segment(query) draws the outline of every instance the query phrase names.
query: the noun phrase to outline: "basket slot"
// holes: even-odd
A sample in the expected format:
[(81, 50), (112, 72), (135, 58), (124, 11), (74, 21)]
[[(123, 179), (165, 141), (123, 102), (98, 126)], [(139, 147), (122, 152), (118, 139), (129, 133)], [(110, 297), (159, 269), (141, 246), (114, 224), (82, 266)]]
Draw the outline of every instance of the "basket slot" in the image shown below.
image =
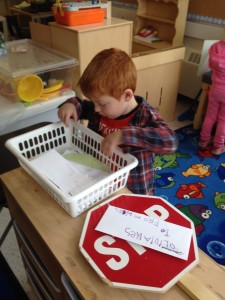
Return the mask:
[(67, 143), (67, 141), (65, 133), (65, 129), (62, 125), (60, 128), (54, 129), (52, 130), (29, 139), (28, 140), (20, 141), (18, 145), (19, 149), (23, 156), (27, 158), (28, 159), (35, 158), (35, 157), (52, 149), (58, 148)]
[(78, 130), (74, 128), (72, 140), (72, 143), (77, 147), (83, 151), (83, 152), (91, 155), (95, 158), (99, 160), (100, 160), (101, 155), (100, 154), (100, 143), (96, 141), (94, 139)]

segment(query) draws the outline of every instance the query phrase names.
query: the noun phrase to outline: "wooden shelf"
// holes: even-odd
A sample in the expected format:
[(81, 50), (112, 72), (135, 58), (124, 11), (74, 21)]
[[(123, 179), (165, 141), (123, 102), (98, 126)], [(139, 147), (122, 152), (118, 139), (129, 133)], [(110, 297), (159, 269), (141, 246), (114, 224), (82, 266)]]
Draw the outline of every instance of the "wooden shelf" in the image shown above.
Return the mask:
[(152, 15), (141, 14), (137, 14), (137, 18), (138, 17), (150, 20), (159, 22), (173, 25), (175, 24), (175, 20), (166, 19), (164, 18), (156, 17)]
[(151, 43), (147, 42), (138, 39), (134, 39), (135, 43), (139, 43), (143, 45), (148, 46), (152, 48), (161, 49), (165, 48), (182, 46), (186, 21), (189, 0), (138, 0), (138, 6), (136, 15), (136, 19), (135, 36), (142, 29), (145, 27), (150, 26), (154, 27), (157, 30), (159, 39), (163, 42)]
[(133, 43), (141, 44), (142, 45), (147, 46), (153, 49), (165, 49), (173, 47), (171, 46), (173, 45), (169, 42), (165, 41), (160, 41), (162, 40), (158, 41), (150, 42), (141, 40), (134, 37), (133, 38)]

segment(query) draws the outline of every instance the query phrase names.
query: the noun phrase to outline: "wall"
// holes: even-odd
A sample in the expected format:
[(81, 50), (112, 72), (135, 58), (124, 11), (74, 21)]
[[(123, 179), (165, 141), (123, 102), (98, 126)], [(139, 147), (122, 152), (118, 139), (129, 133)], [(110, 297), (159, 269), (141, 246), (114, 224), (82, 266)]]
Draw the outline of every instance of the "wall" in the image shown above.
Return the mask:
[(223, 0), (189, 0), (189, 8), (188, 12), (205, 16), (210, 16), (225, 19), (225, 1)]

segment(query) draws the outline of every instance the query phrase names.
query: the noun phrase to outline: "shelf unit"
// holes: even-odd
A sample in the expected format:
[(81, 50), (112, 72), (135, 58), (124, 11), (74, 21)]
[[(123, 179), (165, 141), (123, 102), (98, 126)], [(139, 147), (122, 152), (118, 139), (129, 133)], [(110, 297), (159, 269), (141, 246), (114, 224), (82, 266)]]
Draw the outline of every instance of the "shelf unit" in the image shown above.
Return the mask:
[(151, 42), (143, 40), (137, 39), (134, 35), (133, 42), (139, 44), (155, 49), (165, 49), (173, 47), (181, 46), (183, 43), (184, 32), (188, 8), (189, 0), (138, 0), (138, 6), (136, 14), (136, 18), (135, 35), (143, 28), (150, 25), (154, 27), (158, 32), (158, 36), (160, 41), (155, 42)]

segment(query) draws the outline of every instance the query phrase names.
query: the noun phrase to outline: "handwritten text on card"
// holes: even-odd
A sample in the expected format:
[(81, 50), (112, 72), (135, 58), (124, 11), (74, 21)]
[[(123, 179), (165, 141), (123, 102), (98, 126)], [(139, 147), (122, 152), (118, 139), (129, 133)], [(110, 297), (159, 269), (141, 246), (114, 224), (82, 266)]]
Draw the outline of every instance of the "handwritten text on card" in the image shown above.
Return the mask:
[(96, 230), (121, 238), (128, 241), (133, 242), (138, 244), (182, 259), (187, 260), (189, 251), (192, 234), (192, 229), (181, 226), (164, 221), (158, 218), (149, 216), (131, 211), (112, 206), (108, 206), (108, 207), (102, 218), (98, 224)]

